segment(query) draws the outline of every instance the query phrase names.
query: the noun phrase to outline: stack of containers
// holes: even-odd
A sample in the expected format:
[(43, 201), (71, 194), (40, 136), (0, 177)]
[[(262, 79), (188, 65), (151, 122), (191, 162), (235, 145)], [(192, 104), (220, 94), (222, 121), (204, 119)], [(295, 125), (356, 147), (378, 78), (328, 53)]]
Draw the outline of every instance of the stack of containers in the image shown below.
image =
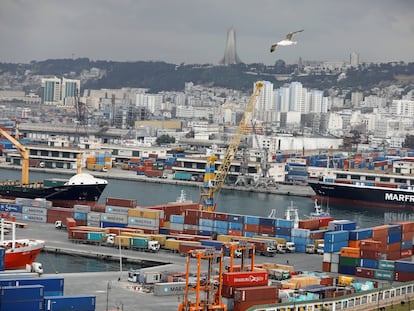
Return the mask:
[(77, 227), (78, 226), (83, 226), (87, 225), (88, 219), (88, 214), (91, 210), (91, 209), (89, 205), (85, 205), (77, 204), (73, 206), (73, 218), (75, 219)]
[(100, 227), (101, 219), (101, 213), (97, 212), (92, 212), (92, 211), (87, 214), (87, 226), (92, 227)]
[(170, 218), (169, 228), (170, 232), (168, 233), (172, 234), (176, 233), (180, 233), (184, 231), (184, 218), (186, 218), (182, 215), (171, 215)]
[(251, 307), (257, 305), (270, 304), (274, 304), (278, 303), (279, 299), (279, 294), (278, 296), (279, 291), (278, 287), (272, 286), (260, 286), (256, 287), (252, 287), (236, 288), (234, 292), (234, 304), (233, 311), (242, 311), (246, 310)]
[(243, 236), (250, 237), (254, 237), (252, 236), (258, 235), (259, 231), (259, 224), (260, 222), (259, 217), (246, 215), (244, 218), (243, 232)]
[(266, 270), (257, 270), (259, 271), (254, 271), (244, 272), (246, 271), (238, 272), (227, 272), (223, 273), (222, 280), (222, 297), (228, 300), (227, 305), (233, 305), (234, 301), (234, 296), (236, 289), (248, 287), (262, 287), (268, 285), (268, 274)]
[(184, 233), (189, 234), (196, 235), (198, 234), (198, 230), (199, 218), (200, 211), (198, 210), (187, 209), (185, 212), (184, 217)]
[(222, 213), (217, 213), (217, 211), (214, 215), (213, 230), (216, 234), (220, 234), (227, 235), (228, 233), (228, 214)]
[(228, 217), (228, 234), (234, 236), (242, 236), (243, 234), (243, 229), (244, 217), (246, 216), (234, 214), (229, 214)]
[(4, 271), (5, 265), (5, 250), (4, 248), (0, 248), (0, 271)]
[(55, 221), (59, 220), (63, 222), (64, 223), (66, 223), (66, 218), (73, 218), (73, 213), (74, 215), (73, 208), (51, 207), (53, 208), (48, 209), (47, 214), (47, 223), (55, 223)]
[(160, 226), (160, 220), (163, 219), (163, 210), (157, 210), (137, 207), (133, 209), (128, 209), (127, 220), (128, 227), (143, 229), (144, 233), (153, 234), (158, 234)]
[(15, 204), (3, 202), (0, 202), (0, 212), (6, 212), (10, 214), (10, 216), (15, 217), (15, 219), (21, 220), (22, 218), (22, 205), (17, 203)]
[(412, 256), (413, 254), (413, 250), (412, 252), (413, 247), (414, 229), (414, 222), (397, 222), (395, 223), (391, 223), (391, 226), (392, 225), (396, 224), (401, 225), (401, 258), (408, 258)]
[(330, 232), (326, 232), (324, 236), (324, 244), (323, 267), (323, 272), (329, 272), (338, 273), (339, 267), (339, 252), (342, 247), (348, 247), (349, 231), (332, 231)]
[(276, 224), (275, 231), (275, 237), (282, 238), (286, 240), (287, 241), (291, 241), (291, 231), (293, 227), (294, 229), (294, 222), (293, 220), (281, 219), (276, 219), (275, 226)]
[[(387, 225), (388, 228), (387, 233), (387, 238), (386, 245), (387, 245), (384, 253), (386, 254), (386, 259), (391, 260), (397, 260), (401, 258), (401, 254), (402, 254), (401, 250), (402, 245), (401, 240), (402, 242), (402, 229), (401, 225)], [(405, 253), (405, 257), (411, 257), (412, 253), (413, 252)]]
[(292, 228), (291, 231), (291, 241), (295, 243), (295, 251), (297, 252), (304, 253), (306, 250), (306, 245), (309, 244), (310, 236), (311, 231), (308, 229), (296, 228)]
[(395, 261), (394, 272), (394, 279), (395, 281), (404, 282), (413, 281), (414, 279), (414, 264), (413, 262), (401, 261)]
[(210, 212), (201, 211), (199, 215), (200, 216), (198, 230), (198, 235), (207, 236), (212, 236), (212, 235), (214, 231), (214, 213)]
[(45, 223), (47, 222), (47, 209), (43, 207), (23, 206), (22, 209), (22, 220), (27, 221)]
[(4, 286), (0, 292), (0, 299), (1, 303), (0, 310), (4, 311), (9, 310), (43, 311), (44, 291), (44, 287), (41, 285), (29, 285), (27, 286)]
[(259, 220), (259, 233), (262, 235), (274, 237), (275, 235), (275, 219), (269, 218), (264, 218), (260, 217)]

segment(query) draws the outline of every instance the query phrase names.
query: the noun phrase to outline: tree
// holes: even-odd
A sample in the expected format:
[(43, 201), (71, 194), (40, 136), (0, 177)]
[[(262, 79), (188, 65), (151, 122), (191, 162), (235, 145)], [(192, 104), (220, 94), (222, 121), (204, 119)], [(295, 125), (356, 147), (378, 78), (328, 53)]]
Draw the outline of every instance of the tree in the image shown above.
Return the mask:
[(162, 135), (156, 139), (156, 144), (159, 146), (165, 144), (175, 143), (175, 138), (171, 136), (167, 135), (163, 134), (165, 135)]
[(414, 135), (407, 135), (403, 144), (403, 147), (406, 148), (414, 148)]

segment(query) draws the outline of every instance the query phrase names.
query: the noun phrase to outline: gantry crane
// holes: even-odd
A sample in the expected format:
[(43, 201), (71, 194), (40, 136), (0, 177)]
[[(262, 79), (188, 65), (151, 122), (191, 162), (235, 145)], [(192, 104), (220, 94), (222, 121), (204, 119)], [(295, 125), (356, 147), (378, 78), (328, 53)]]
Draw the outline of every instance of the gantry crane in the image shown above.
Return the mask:
[[(200, 195), (201, 209), (208, 211), (214, 211), (216, 207), (215, 197), (218, 192), (223, 186), (231, 166), (231, 162), (234, 158), (236, 154), (245, 130), (248, 126), (248, 121), (251, 119), (256, 102), (259, 98), (262, 92), (263, 82), (259, 81), (255, 85), (253, 93), (247, 105), (234, 135), (228, 147), (219, 167), (213, 175), (211, 171), (207, 172), (207, 169), (204, 178), (203, 189), (202, 187)], [(206, 165), (206, 169), (213, 167), (215, 168), (215, 163), (218, 158), (214, 156), (209, 158)]]
[(21, 182), (24, 186), (25, 185), (29, 184), (29, 150), (23, 146), (20, 142), (5, 131), (4, 130), (0, 128), (0, 134), (2, 135), (14, 145), (18, 150), (21, 156), (22, 160), (22, 175)]
[[(255, 245), (244, 240), (241, 240), (236, 243), (224, 243), (222, 246), (222, 250), (223, 254), (227, 248), (229, 251), (230, 262), (228, 267), (225, 268), (229, 272), (236, 272), (235, 269), (236, 267), (234, 263), (236, 251), (239, 251), (241, 255), (240, 256), (241, 261), (240, 266), (238, 270), (241, 271), (253, 271), (255, 262)], [(250, 257), (250, 265), (248, 265), (246, 261)]]
[[(178, 311), (194, 311), (198, 310), (206, 311), (211, 310), (226, 311), (227, 307), (222, 301), (221, 293), (222, 289), (223, 261), (223, 253), (214, 249), (207, 249), (203, 250), (192, 250), (187, 253), (186, 276), (186, 287), (183, 302), (178, 306)], [(193, 282), (190, 274), (190, 262), (195, 259), (197, 262), (197, 272)], [(218, 265), (218, 276), (213, 274), (216, 268), (215, 265)], [(206, 271), (202, 271), (203, 264), (207, 264)]]

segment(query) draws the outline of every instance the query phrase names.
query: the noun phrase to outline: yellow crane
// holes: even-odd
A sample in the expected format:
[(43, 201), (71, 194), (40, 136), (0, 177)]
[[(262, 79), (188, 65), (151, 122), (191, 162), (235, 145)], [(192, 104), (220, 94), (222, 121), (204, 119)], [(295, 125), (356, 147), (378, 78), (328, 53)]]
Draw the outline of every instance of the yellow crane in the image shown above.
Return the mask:
[(0, 128), (0, 134), (2, 135), (14, 145), (18, 150), (22, 158), (22, 175), (21, 182), (24, 186), (25, 185), (29, 184), (29, 150), (23, 146), (20, 142), (5, 131), (4, 130)]
[(229, 145), (218, 169), (214, 173), (215, 163), (218, 157), (212, 156), (207, 159), (206, 168), (204, 179), (203, 188), (201, 189), (200, 198), (202, 210), (210, 211), (214, 211), (216, 207), (215, 196), (217, 192), (221, 189), (226, 179), (231, 166), (231, 162), (235, 156), (246, 129), (248, 127), (248, 123), (252, 116), (255, 105), (261, 94), (263, 85), (263, 82), (256, 82), (252, 96), (251, 96), (235, 133)]

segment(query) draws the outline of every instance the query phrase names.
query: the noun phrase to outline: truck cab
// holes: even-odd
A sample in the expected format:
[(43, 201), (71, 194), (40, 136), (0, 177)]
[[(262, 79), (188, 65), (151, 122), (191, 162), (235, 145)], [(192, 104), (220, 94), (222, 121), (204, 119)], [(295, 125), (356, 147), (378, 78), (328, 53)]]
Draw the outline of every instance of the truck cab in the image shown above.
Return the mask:
[(294, 253), (296, 249), (295, 247), (295, 243), (293, 242), (286, 242), (286, 251), (290, 253)]
[(316, 250), (315, 245), (313, 244), (307, 244), (305, 250), (306, 253), (311, 254), (315, 254)]
[(322, 255), (324, 254), (324, 244), (319, 244), (317, 247), (316, 252), (317, 254)]
[(158, 241), (152, 240), (150, 241), (148, 241), (148, 250), (152, 252), (158, 252), (160, 248), (160, 243)]
[(286, 253), (287, 249), (286, 244), (278, 243), (276, 247), (276, 251), (281, 254), (282, 254)]

